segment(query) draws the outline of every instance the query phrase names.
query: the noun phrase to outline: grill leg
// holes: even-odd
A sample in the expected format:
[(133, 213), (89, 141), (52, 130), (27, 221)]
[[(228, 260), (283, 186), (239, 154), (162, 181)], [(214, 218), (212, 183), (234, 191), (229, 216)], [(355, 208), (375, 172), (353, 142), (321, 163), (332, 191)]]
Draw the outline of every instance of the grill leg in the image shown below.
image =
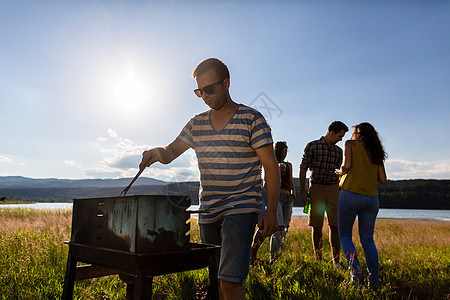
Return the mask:
[(122, 274), (119, 274), (120, 279), (126, 283), (126, 299), (129, 300), (133, 300), (134, 298), (134, 291), (135, 285), (134, 285), (136, 276), (125, 274), (120, 273)]
[(71, 300), (72, 298), (74, 286), (75, 278), (76, 271), (77, 261), (76, 259), (72, 257), (70, 247), (69, 245), (69, 250), (67, 263), (64, 282), (63, 293), (61, 299), (64, 300)]
[(216, 255), (216, 251), (213, 251), (215, 252), (211, 254), (209, 258), (209, 264), (208, 269), (210, 285), (208, 289), (208, 299), (210, 299), (214, 300), (219, 299), (219, 284), (217, 276), (218, 270), (218, 260)]
[[(146, 272), (142, 272), (134, 279), (134, 283), (127, 283), (127, 299), (140, 300), (148, 300), (152, 299), (152, 288), (153, 276), (149, 276), (144, 273)], [(131, 293), (131, 295), (128, 294)]]

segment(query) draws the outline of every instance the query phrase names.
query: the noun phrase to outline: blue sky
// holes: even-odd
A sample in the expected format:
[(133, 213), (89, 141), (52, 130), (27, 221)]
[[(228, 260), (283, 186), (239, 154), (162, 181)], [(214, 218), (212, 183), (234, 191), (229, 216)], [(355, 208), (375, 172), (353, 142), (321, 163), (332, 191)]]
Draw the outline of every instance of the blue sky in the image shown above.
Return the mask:
[[(203, 58), (218, 57), (227, 64), (231, 73), (230, 95), (237, 102), (256, 107), (265, 115), (272, 128), (274, 140), (287, 141), (289, 148), (287, 159), (294, 164), (294, 176), (298, 176), (300, 160), (306, 143), (323, 135), (331, 121), (342, 120), (350, 127), (364, 121), (372, 123), (379, 132), (389, 156), (386, 166), (389, 179), (414, 179), (419, 178), (450, 179), (449, 99), (450, 89), (450, 2), (446, 1), (109, 1), (3, 1), (0, 6), (0, 110), (2, 121), (0, 129), (0, 176), (17, 175), (35, 178), (113, 178), (134, 176), (143, 150), (171, 143), (192, 116), (206, 110), (207, 106), (191, 92), (197, 86), (191, 76), (192, 70)], [(190, 150), (170, 165), (153, 165), (142, 176), (175, 181), (198, 180), (194, 151)]]

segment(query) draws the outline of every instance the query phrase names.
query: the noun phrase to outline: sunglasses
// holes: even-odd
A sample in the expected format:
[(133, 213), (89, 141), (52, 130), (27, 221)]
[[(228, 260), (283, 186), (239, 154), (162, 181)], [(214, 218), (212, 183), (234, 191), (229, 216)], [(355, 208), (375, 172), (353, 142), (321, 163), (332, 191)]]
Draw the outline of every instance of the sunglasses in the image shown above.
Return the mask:
[(201, 98), (204, 92), (205, 92), (210, 95), (214, 93), (214, 89), (215, 85), (216, 85), (224, 81), (225, 79), (225, 78), (221, 80), (214, 83), (210, 84), (206, 86), (201, 89), (195, 89), (194, 92), (199, 98)]

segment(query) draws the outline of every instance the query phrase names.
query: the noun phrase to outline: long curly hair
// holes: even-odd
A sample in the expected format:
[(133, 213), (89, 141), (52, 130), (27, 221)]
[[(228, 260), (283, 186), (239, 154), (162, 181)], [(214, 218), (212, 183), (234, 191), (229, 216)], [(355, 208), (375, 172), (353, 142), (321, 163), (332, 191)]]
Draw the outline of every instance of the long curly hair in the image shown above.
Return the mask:
[(380, 140), (377, 132), (371, 124), (367, 122), (363, 122), (354, 126), (356, 132), (357, 132), (359, 140), (363, 141), (365, 145), (365, 149), (368, 151), (370, 159), (374, 164), (378, 165), (382, 165), (387, 158), (387, 153), (386, 153), (382, 144)]
[(284, 149), (287, 148), (288, 148), (287, 143), (283, 141), (280, 141), (276, 143), (274, 149), (275, 155), (278, 162), (282, 162), (285, 158), (284, 153)]

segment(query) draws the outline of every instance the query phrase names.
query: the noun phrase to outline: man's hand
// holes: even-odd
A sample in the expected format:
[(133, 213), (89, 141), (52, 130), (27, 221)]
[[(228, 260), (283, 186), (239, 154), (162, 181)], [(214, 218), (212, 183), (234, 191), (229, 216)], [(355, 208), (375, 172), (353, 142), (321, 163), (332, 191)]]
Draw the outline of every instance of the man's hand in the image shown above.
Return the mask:
[(258, 225), (264, 237), (270, 236), (272, 234), (277, 230), (277, 214), (278, 202), (280, 191), (280, 172), (273, 149), (271, 144), (269, 144), (256, 149), (256, 151), (265, 172), (265, 184), (267, 191), (267, 211), (258, 219)]
[(267, 210), (260, 216), (260, 217), (258, 221), (258, 226), (261, 231), (261, 233), (263, 237), (267, 237), (271, 235), (276, 231), (278, 230), (277, 214), (276, 210), (275, 212)]
[(342, 168), (338, 169), (335, 169), (335, 174), (339, 176), (343, 176), (345, 174), (342, 169)]
[(300, 194), (301, 198), (302, 201), (305, 206), (307, 202), (307, 194), (306, 190), (302, 189)]
[(139, 169), (141, 170), (146, 168), (153, 164), (154, 162), (158, 161), (158, 158), (156, 154), (157, 152), (157, 148), (155, 148), (148, 150), (144, 151), (142, 155), (142, 159), (139, 165)]

